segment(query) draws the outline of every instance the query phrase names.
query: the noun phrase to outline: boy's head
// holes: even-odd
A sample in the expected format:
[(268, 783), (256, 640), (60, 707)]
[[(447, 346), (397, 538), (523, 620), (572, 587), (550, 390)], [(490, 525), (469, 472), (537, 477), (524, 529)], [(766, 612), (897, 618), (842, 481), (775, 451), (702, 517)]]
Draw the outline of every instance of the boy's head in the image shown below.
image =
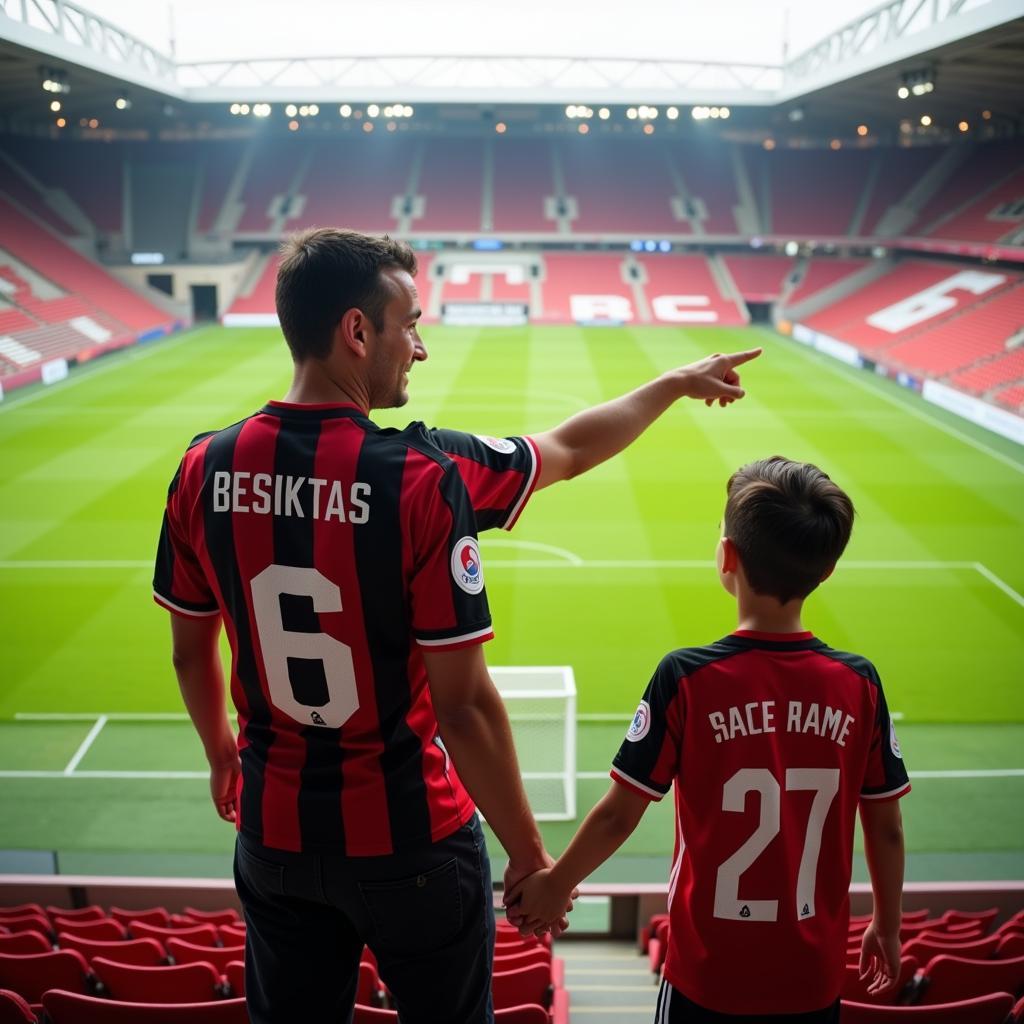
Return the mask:
[[(850, 538), (855, 509), (849, 497), (816, 466), (776, 456), (746, 465), (735, 472), (727, 483), (728, 496), (723, 523), (723, 545), (725, 563), (730, 559), (724, 541), (732, 545), (749, 588), (758, 595), (775, 597), (781, 604), (808, 596), (831, 572)], [(728, 590), (734, 590), (722, 576)]]

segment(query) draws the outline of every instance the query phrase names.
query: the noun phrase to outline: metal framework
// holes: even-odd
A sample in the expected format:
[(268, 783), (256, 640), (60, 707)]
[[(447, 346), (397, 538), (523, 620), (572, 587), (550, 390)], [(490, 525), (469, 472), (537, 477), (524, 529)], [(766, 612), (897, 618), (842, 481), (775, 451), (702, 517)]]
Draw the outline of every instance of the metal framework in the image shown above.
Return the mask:
[(835, 82), (1024, 15), (1024, 0), (891, 0), (847, 24), (784, 65), (629, 59), (619, 57), (441, 56), (339, 56), (180, 63), (69, 0), (0, 0), (0, 37), (64, 60), (121, 77), (186, 101), (210, 102), (266, 100), (473, 102), (538, 103), (720, 103), (769, 105), (790, 100)]

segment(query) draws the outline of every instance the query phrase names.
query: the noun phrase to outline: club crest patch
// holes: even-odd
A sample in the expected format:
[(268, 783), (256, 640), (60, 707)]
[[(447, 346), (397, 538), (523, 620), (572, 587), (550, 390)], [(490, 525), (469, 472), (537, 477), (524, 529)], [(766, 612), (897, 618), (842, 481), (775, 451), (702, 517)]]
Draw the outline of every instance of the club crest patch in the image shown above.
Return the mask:
[(503, 454), (513, 454), (516, 450), (516, 446), (514, 442), (505, 438), (497, 438), (486, 435), (476, 435), (480, 441), (489, 447), (493, 450)]
[(651, 712), (649, 704), (642, 700), (636, 711), (626, 734), (626, 739), (631, 742), (639, 742), (649, 733), (651, 722)]
[(483, 590), (484, 582), (481, 560), (476, 539), (470, 536), (466, 536), (457, 541), (453, 548), (451, 558), (451, 571), (456, 584), (465, 592), (472, 595), (477, 595)]
[(894, 723), (890, 722), (890, 744), (892, 752), (896, 757), (902, 760), (901, 750), (897, 736)]

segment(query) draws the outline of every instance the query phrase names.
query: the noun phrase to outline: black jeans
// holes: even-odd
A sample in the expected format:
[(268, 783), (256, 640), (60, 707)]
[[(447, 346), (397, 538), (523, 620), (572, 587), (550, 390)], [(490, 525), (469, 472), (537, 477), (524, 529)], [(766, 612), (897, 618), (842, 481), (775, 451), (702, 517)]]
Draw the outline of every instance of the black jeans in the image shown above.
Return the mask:
[(495, 932), (490, 867), (481, 826), (475, 819), (441, 842), (417, 850), (379, 857), (358, 857), (281, 851), (261, 846), (239, 834), (233, 871), (246, 922), (246, 1002), (252, 1024), (292, 1024), (297, 1021), (349, 1024), (352, 1018), (360, 955), (364, 944), (373, 949), (381, 978), (396, 999), (401, 1024), (493, 1024), (491, 977)]
[(688, 999), (683, 993), (671, 986), (667, 980), (663, 980), (658, 999), (654, 1024), (840, 1024), (840, 1001), (822, 1009), (808, 1013), (775, 1015), (733, 1015), (719, 1013), (702, 1007)]

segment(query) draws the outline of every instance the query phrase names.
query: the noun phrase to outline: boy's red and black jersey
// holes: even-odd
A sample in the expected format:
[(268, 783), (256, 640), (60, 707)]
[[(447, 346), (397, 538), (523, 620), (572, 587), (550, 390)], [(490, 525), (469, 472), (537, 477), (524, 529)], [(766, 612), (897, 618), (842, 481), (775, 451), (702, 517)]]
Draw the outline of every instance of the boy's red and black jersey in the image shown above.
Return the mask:
[(669, 891), (670, 941), (664, 973), (670, 983), (699, 1005), (726, 1014), (797, 1014), (824, 1008), (839, 998), (845, 964), (855, 820), (859, 801), (897, 799), (911, 788), (877, 672), (866, 658), (833, 650), (809, 633), (777, 635), (741, 631), (706, 647), (676, 650), (661, 660), (610, 769), (613, 779), (650, 799), (661, 799), (675, 782), (676, 846)]
[(271, 402), (258, 413), (222, 431), (195, 438), (170, 486), (156, 564), (153, 593), (157, 602), (180, 616), (222, 616), (232, 650), (231, 694), (238, 712), (241, 768), (239, 829), (266, 846), (295, 851), (337, 851), (351, 856), (382, 855), (439, 840), (467, 822), (475, 809), (439, 739), (422, 656), (423, 649), (448, 650), (483, 642), (493, 636), (477, 539), (478, 528), (512, 525), (536, 484), (540, 459), (530, 439), (482, 439), (412, 424), (402, 430), (378, 428), (354, 405), (300, 406)]

